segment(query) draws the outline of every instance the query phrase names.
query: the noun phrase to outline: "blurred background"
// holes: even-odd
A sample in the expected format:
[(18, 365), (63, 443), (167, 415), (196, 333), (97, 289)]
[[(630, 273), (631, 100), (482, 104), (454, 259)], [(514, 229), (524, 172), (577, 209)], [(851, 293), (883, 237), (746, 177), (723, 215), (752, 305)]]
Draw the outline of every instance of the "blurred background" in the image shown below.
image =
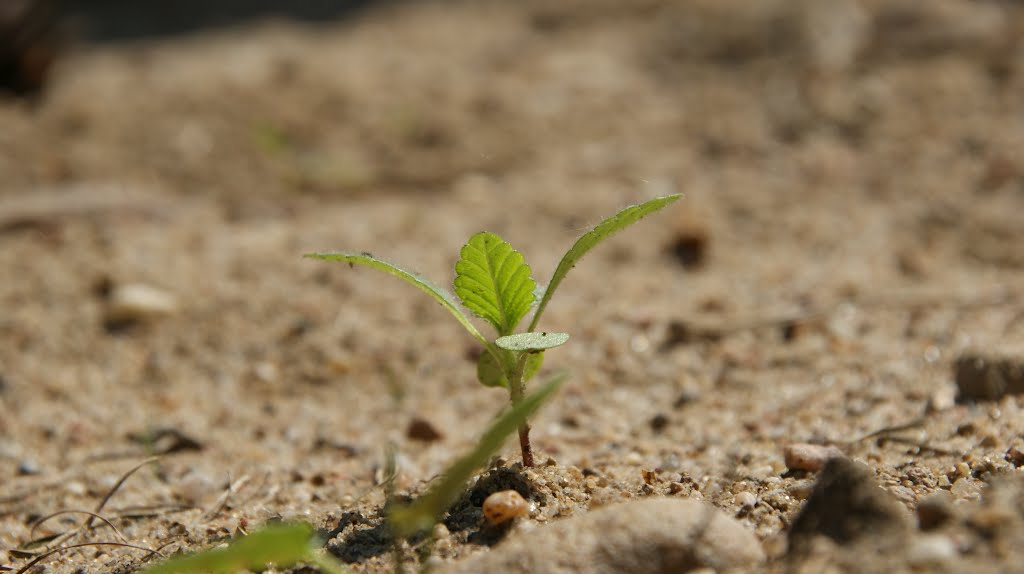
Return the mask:
[(996, 187), (1020, 173), (1021, 8), (1015, 1), (942, 0), (923, 4), (903, 0), (641, 1), (622, 6), (611, 2), (526, 3), (478, 2), (435, 3), (304, 0), (282, 8), (274, 2), (180, 2), (152, 5), (111, 0), (5, 0), (2, 13), (4, 85), (35, 97), (29, 108), (8, 99), (3, 110), (3, 191), (41, 182), (150, 176), (180, 191), (197, 186), (215, 192), (275, 193), (283, 190), (345, 192), (385, 187), (445, 186), (469, 172), (498, 172), (575, 149), (594, 170), (691, 174), (697, 161), (736, 166), (758, 161), (796, 163), (804, 175), (882, 193), (929, 186), (914, 173), (915, 182), (903, 181), (906, 163), (954, 161), (960, 185)]
[[(1023, 341), (1024, 215), (1024, 3), (1014, 0), (673, 0), (231, 1), (0, 0), (0, 341), (0, 456), (29, 465), (3, 465), (0, 478), (29, 481), (143, 449), (136, 438), (158, 427), (179, 430), (207, 450), (193, 459), (171, 459), (159, 487), (175, 497), (192, 463), (214, 478), (258, 461), (274, 471), (284, 499), (261, 503), (266, 515), (288, 505), (333, 513), (341, 497), (372, 486), (375, 458), (386, 441), (399, 442), (409, 480), (426, 480), (475, 437), (502, 400), (474, 383), (471, 342), (431, 301), (391, 278), (300, 259), (312, 250), (372, 250), (448, 285), (461, 242), (481, 228), (498, 232), (524, 253), (542, 282), (581, 231), (626, 204), (678, 190), (686, 199), (596, 251), (570, 275), (547, 313), (544, 327), (571, 332), (575, 340), (547, 360), (573, 372), (573, 383), (535, 425), (538, 447), (567, 465), (626, 465), (636, 481), (639, 466), (732, 480), (738, 460), (778, 478), (780, 440), (838, 441), (909, 420), (952, 394), (952, 363), (966, 348)], [(865, 442), (861, 452), (902, 485), (903, 453)], [(406, 433), (410, 412), (425, 416), (445, 436), (426, 443)], [(783, 529), (783, 513), (758, 504), (757, 526), (765, 537)], [(1000, 448), (1022, 443), (1008, 415), (992, 424)], [(293, 474), (328, 476), (292, 500)], [(45, 504), (91, 508), (83, 494), (69, 491)], [(931, 454), (917, 463), (938, 475), (955, 462)], [(5, 545), (24, 539), (26, 521), (11, 519)]]

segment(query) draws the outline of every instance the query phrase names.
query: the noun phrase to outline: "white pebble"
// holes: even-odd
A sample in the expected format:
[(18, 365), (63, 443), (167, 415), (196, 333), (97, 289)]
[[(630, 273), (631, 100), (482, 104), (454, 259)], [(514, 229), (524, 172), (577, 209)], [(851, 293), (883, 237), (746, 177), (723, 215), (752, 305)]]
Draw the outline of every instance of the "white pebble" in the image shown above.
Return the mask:
[(933, 534), (920, 536), (912, 543), (907, 551), (907, 559), (910, 565), (915, 567), (936, 566), (956, 557), (957, 551), (955, 543), (944, 535)]
[(108, 321), (141, 321), (171, 314), (178, 310), (178, 305), (175, 297), (166, 291), (144, 284), (127, 284), (114, 288), (109, 297), (106, 310), (106, 316)]
[(734, 503), (742, 508), (753, 508), (757, 503), (757, 497), (752, 492), (745, 491), (734, 494), (733, 501)]

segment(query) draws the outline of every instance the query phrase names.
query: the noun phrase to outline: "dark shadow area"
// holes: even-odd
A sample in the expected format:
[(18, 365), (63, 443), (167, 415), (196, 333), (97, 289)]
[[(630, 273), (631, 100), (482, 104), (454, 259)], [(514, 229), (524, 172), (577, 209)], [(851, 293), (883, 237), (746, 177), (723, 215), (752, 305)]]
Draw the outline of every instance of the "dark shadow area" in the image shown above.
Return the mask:
[(318, 22), (334, 20), (349, 16), (374, 3), (381, 4), (381, 0), (294, 0), (286, 3), (276, 0), (189, 0), (142, 2), (134, 0), (63, 0), (67, 15), (80, 39), (91, 42), (113, 42), (174, 35), (227, 26), (233, 26), (264, 18), (280, 18), (305, 22)]
[[(355, 563), (387, 553), (392, 548), (392, 537), (382, 509), (376, 516), (366, 516), (357, 512), (345, 512), (334, 529), (320, 534), (329, 541), (326, 546), (329, 552), (346, 563)], [(344, 533), (351, 528), (350, 532)]]

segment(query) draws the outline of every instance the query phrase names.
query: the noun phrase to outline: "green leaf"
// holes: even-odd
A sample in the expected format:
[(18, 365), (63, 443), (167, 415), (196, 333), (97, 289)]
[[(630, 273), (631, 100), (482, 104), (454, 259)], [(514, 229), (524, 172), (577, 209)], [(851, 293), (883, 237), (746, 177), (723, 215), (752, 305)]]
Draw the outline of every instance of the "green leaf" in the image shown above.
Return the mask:
[[(477, 364), (477, 373), (478, 379), (483, 385), (491, 387), (508, 387), (508, 379), (501, 366), (491, 353), (485, 351), (480, 357)], [(525, 383), (534, 377), (543, 365), (543, 352), (536, 352), (529, 356), (524, 370), (523, 381)], [(508, 364), (513, 365), (515, 360), (508, 351), (497, 350), (507, 356)]]
[(449, 310), (464, 327), (477, 339), (484, 344), (488, 344), (486, 339), (459, 308), (453, 295), (449, 292), (426, 279), (386, 261), (379, 259), (368, 253), (360, 253), (335, 252), (333, 253), (312, 253), (304, 255), (305, 257), (331, 261), (338, 261), (367, 266), (378, 269), (404, 280), (432, 296), (444, 307)]
[(270, 525), (232, 542), (226, 547), (180, 556), (155, 564), (145, 569), (143, 574), (233, 574), (241, 570), (261, 571), (271, 563), (280, 568), (286, 568), (300, 562), (324, 562), (323, 558), (316, 556), (313, 549), (314, 529), (307, 523)]
[(525, 263), (522, 255), (495, 233), (481, 232), (472, 236), (460, 252), (460, 258), (456, 264), (455, 291), (466, 307), (492, 324), (501, 336), (510, 334), (536, 301), (534, 294), (536, 284), (530, 276), (530, 267)]
[(531, 352), (542, 351), (559, 346), (568, 341), (569, 337), (568, 333), (550, 332), (525, 332), (502, 337), (495, 340), (495, 345), (502, 349), (510, 351), (522, 351)]
[(667, 196), (655, 198), (638, 205), (628, 207), (603, 221), (579, 238), (563, 257), (556, 269), (550, 282), (547, 286), (529, 327), (528, 330), (533, 332), (548, 303), (562, 281), (568, 273), (583, 256), (602, 241), (646, 216), (663, 208), (681, 198), (683, 194), (674, 194)]
[(423, 495), (409, 505), (396, 507), (390, 513), (391, 524), (397, 536), (406, 537), (428, 530), (439, 520), (458, 496), (466, 483), (477, 469), (485, 465), (511, 435), (539, 409), (565, 381), (567, 377), (564, 373), (554, 377), (537, 391), (523, 398), (519, 404), (503, 412), (491, 425), (478, 442), (474, 449), (449, 467), (437, 483)]

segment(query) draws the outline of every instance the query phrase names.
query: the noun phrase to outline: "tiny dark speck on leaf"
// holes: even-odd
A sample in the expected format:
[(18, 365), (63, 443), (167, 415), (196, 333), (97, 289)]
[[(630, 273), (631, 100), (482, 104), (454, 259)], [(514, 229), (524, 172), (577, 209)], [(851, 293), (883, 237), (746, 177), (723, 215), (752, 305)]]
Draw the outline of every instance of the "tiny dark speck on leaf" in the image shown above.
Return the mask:
[(371, 252), (366, 251), (362, 252), (361, 253), (362, 256), (372, 258), (373, 256)]

